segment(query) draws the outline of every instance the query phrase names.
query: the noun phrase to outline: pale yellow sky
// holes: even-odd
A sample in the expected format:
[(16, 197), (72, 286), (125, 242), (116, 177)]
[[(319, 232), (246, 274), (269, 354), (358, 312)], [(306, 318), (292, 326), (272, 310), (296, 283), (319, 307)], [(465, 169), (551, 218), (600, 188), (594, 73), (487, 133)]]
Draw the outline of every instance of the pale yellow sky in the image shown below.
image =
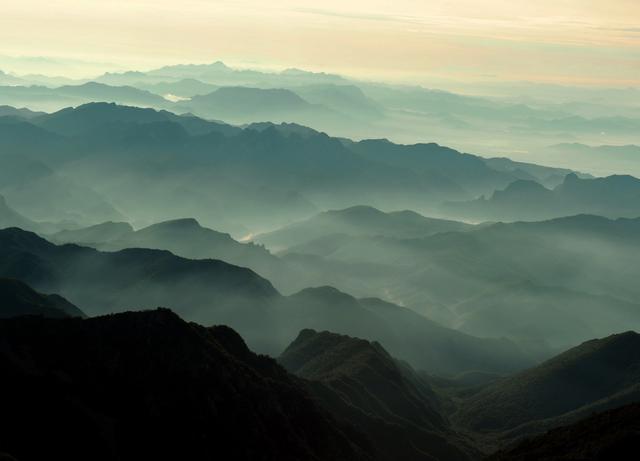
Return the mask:
[(363, 78), (425, 83), (439, 80), (474, 81), (528, 80), (559, 83), (618, 86), (640, 86), (640, 0), (352, 0), (294, 1), (234, 0), (0, 0), (0, 69), (21, 73), (48, 69), (44, 62), (15, 57), (50, 56), (72, 60), (64, 72), (72, 76), (111, 69), (146, 69), (172, 63), (223, 61), (250, 66), (295, 67), (336, 72)]

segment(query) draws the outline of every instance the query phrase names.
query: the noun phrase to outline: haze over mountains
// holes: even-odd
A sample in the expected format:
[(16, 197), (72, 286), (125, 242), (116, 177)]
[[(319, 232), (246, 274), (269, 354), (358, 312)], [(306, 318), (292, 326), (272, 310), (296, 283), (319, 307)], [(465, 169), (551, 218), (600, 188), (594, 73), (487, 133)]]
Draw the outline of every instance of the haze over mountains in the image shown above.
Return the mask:
[(484, 96), (472, 96), (422, 88), (360, 81), (335, 75), (290, 69), (282, 72), (268, 72), (232, 69), (220, 61), (206, 65), (175, 65), (144, 72), (107, 73), (92, 80), (73, 81), (41, 76), (15, 76), (5, 73), (0, 80), (0, 94), (6, 105), (51, 111), (94, 101), (103, 101), (165, 109), (238, 123), (265, 121), (302, 123), (338, 136), (354, 138), (387, 137), (399, 142), (436, 141), (465, 150), (490, 155), (512, 155), (522, 160), (544, 162), (600, 174), (637, 173), (637, 159), (628, 158), (622, 164), (616, 155), (609, 162), (608, 155), (601, 156), (598, 163), (574, 156), (570, 149), (562, 149), (561, 155), (551, 155), (547, 147), (569, 142), (579, 142), (591, 146), (625, 146), (638, 143), (635, 134), (640, 124), (640, 99), (632, 88), (626, 92), (607, 89), (588, 91), (582, 88), (531, 85), (511, 88), (509, 98), (495, 92), (500, 88), (487, 88)]
[[(0, 73), (0, 374), (9, 378), (1, 403), (10, 422), (0, 426), (0, 451), (21, 461), (64, 456), (69, 459), (188, 459), (216, 457), (275, 460), (474, 461), (495, 452), (494, 459), (527, 459), (531, 456), (614, 453), (625, 441), (612, 433), (586, 442), (588, 430), (602, 430), (604, 417), (618, 425), (635, 415), (639, 384), (640, 289), (636, 280), (640, 261), (640, 180), (633, 176), (640, 161), (635, 149), (640, 113), (632, 91), (568, 90), (563, 97), (538, 89), (535, 97), (469, 96), (416, 87), (357, 81), (342, 76), (292, 69), (281, 72), (238, 70), (216, 63), (107, 74), (84, 82)], [(577, 434), (572, 446), (559, 440), (568, 432)], [(639, 435), (633, 425), (617, 434)], [(80, 442), (66, 447), (70, 433)]]

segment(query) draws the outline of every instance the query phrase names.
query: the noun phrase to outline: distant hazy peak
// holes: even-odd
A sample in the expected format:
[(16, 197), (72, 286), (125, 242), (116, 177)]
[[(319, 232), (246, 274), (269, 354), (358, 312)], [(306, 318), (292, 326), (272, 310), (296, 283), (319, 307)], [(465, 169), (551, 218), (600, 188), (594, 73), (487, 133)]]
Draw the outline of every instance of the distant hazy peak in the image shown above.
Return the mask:
[(143, 229), (149, 230), (154, 229), (178, 229), (182, 230), (193, 229), (202, 229), (202, 227), (198, 221), (194, 218), (180, 218), (176, 219), (170, 220), (154, 224)]

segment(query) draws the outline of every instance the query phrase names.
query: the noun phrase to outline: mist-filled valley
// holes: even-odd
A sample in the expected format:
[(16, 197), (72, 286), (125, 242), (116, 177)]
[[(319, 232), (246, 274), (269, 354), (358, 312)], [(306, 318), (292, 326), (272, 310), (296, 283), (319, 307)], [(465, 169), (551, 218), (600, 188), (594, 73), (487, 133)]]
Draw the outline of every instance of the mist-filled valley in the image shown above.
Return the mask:
[(143, 70), (117, 70), (85, 77), (0, 71), (0, 372), (5, 390), (1, 393), (0, 460), (27, 461), (47, 458), (108, 460), (175, 459), (427, 461), (621, 459), (639, 440), (640, 354), (640, 99), (637, 87), (608, 87), (526, 82), (478, 85), (457, 91), (290, 68), (278, 71), (234, 67), (218, 61), (210, 64), (174, 64)]

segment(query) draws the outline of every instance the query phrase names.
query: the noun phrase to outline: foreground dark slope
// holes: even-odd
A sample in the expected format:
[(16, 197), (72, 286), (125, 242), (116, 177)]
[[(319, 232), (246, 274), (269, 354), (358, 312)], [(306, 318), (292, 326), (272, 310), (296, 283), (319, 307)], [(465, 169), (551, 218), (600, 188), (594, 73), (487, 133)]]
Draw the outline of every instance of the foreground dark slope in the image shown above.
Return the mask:
[(640, 438), (640, 404), (636, 403), (605, 412), (593, 415), (576, 423), (551, 430), (545, 434), (522, 442), (512, 447), (500, 451), (490, 457), (488, 461), (522, 461), (537, 460), (544, 461), (549, 460), (560, 461), (579, 460), (602, 461), (629, 459), (636, 452)]
[(542, 431), (547, 428), (574, 421), (594, 411), (604, 410), (640, 400), (640, 335), (634, 332), (627, 332), (602, 339), (589, 341), (531, 369), (496, 382), (462, 403), (454, 418), (458, 424), (482, 432), (509, 431), (502, 436), (509, 438)]
[(371, 459), (356, 443), (361, 438), (355, 433), (346, 434), (273, 360), (253, 354), (235, 332), (226, 327), (205, 328), (185, 322), (166, 309), (83, 320), (55, 320), (27, 318), (0, 321), (0, 372), (3, 377), (2, 407), (3, 417), (0, 423), (0, 452), (6, 452), (23, 461), (51, 458), (72, 460), (209, 459), (219, 458), (245, 460), (350, 460)]
[(420, 460), (424, 459), (455, 460), (470, 459), (478, 455), (468, 442), (454, 432), (443, 414), (439, 398), (426, 382), (407, 365), (392, 358), (380, 344), (327, 332), (303, 330), (298, 337), (284, 352), (278, 360), (287, 370), (304, 379), (309, 389), (323, 404), (342, 419), (355, 423), (372, 437), (373, 444), (382, 459), (395, 460)]
[(18, 278), (42, 291), (60, 293), (92, 315), (132, 308), (151, 308), (158, 305), (170, 306), (187, 319), (205, 324), (226, 323), (239, 331), (256, 350), (278, 355), (302, 328), (325, 329), (379, 341), (393, 353), (430, 372), (453, 374), (471, 370), (506, 372), (527, 367), (533, 362), (509, 341), (477, 338), (445, 328), (400, 306), (369, 300), (361, 301), (331, 288), (311, 289), (284, 298), (265, 280), (250, 270), (215, 260), (191, 260), (178, 257), (166, 251), (143, 249), (131, 249), (110, 253), (73, 245), (56, 246), (34, 234), (17, 229), (0, 230), (0, 276)]
[(57, 295), (46, 295), (38, 293), (22, 282), (11, 279), (0, 278), (0, 318), (9, 318), (24, 315), (34, 315), (52, 318), (79, 317), (84, 317), (84, 314), (75, 306), (63, 298)]

